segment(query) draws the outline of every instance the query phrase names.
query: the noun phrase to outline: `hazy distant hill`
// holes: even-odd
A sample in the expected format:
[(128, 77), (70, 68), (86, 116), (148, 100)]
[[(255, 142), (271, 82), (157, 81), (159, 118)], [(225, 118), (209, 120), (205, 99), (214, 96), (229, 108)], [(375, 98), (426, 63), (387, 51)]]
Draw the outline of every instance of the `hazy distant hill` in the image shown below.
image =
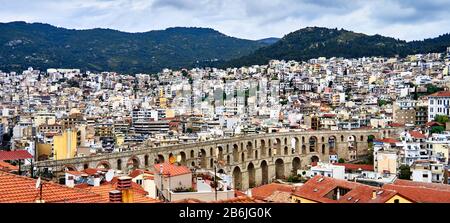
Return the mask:
[(444, 52), (446, 47), (450, 46), (450, 35), (446, 34), (432, 39), (427, 39), (423, 41), (417, 41), (409, 42), (379, 35), (374, 35), (370, 36), (341, 29), (342, 30), (316, 27), (308, 27), (291, 33), (287, 35), (280, 40), (273, 44), (259, 49), (249, 55), (245, 56), (225, 62), (216, 62), (216, 65), (223, 67), (237, 67), (256, 64), (265, 64), (271, 59), (297, 60), (300, 61), (323, 56), (326, 57), (344, 57), (351, 58), (367, 56), (393, 56), (397, 55), (404, 56), (415, 53)]
[(59, 68), (77, 68), (94, 71), (114, 71), (127, 73), (148, 72), (157, 72), (164, 68), (180, 68), (189, 66), (198, 61), (228, 60), (246, 55), (267, 44), (254, 41), (230, 37), (212, 29), (206, 28), (170, 28), (163, 30), (138, 33), (129, 33), (108, 29), (74, 30), (54, 27), (48, 24), (17, 22), (0, 23), (0, 70), (7, 71), (21, 71), (31, 66), (36, 69)]
[(280, 40), (280, 38), (273, 37), (269, 37), (271, 38), (268, 38), (257, 40), (257, 42), (269, 45), (273, 44)]

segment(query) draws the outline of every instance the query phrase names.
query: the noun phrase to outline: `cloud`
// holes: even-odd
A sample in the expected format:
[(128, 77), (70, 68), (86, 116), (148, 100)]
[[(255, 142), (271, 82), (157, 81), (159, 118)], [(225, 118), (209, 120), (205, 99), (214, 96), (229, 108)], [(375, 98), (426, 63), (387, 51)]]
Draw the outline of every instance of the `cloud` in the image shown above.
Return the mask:
[(450, 1), (444, 0), (432, 0), (428, 1), (414, 0), (356, 0), (352, 1), (344, 0), (195, 0), (75, 0), (68, 1), (62, 0), (36, 0), (32, 1), (20, 0), (0, 0), (0, 22), (14, 21), (43, 22), (62, 27), (83, 29), (100, 27), (116, 29), (131, 32), (140, 32), (177, 26), (192, 26), (213, 28), (231, 36), (250, 39), (257, 39), (275, 36), (278, 37), (307, 26), (323, 26), (333, 28), (343, 28), (369, 34), (380, 34), (407, 40), (420, 39), (437, 36), (450, 30), (450, 22), (447, 18), (450, 11)]

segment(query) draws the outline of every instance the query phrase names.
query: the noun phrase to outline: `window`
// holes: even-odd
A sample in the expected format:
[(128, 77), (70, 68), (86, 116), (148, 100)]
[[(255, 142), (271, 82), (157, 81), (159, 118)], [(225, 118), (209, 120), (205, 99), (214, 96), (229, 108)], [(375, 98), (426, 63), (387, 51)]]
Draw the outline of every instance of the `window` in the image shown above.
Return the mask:
[(400, 203), (399, 200), (400, 199), (396, 199), (395, 198), (394, 203)]
[(428, 174), (423, 174), (423, 178), (428, 178)]

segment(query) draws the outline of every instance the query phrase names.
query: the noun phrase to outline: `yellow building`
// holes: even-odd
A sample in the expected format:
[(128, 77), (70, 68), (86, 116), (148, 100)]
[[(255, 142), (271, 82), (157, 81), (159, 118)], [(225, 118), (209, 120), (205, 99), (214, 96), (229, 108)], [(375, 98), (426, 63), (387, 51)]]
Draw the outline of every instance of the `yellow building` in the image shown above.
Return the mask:
[(53, 152), (54, 159), (58, 159), (56, 160), (71, 158), (75, 157), (77, 150), (77, 132), (72, 130), (73, 129), (66, 129), (63, 133), (62, 135), (58, 135), (54, 136), (53, 141), (53, 148), (54, 154)]

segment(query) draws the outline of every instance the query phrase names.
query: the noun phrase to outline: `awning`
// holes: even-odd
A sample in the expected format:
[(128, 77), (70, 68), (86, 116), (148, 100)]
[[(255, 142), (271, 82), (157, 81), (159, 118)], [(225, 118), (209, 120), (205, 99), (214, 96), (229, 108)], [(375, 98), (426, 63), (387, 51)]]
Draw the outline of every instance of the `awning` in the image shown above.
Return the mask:
[(24, 150), (17, 150), (15, 151), (0, 151), (0, 161), (5, 160), (20, 160), (33, 158), (33, 157), (28, 151)]

